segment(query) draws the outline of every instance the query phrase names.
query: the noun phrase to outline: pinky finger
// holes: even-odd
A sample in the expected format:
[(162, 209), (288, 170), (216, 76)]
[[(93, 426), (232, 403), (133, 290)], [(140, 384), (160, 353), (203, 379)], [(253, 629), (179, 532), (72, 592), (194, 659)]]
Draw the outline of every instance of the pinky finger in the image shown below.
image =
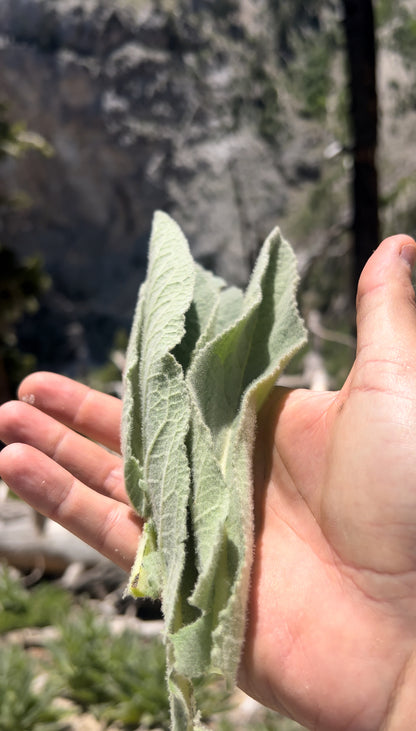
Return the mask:
[(75, 478), (66, 470), (44, 454), (29, 445), (14, 443), (4, 448), (0, 454), (0, 473), (2, 478), (11, 489), (37, 511), (57, 522), (125, 570), (129, 570), (133, 562), (142, 528), (142, 521), (128, 505), (98, 493), (91, 489)]

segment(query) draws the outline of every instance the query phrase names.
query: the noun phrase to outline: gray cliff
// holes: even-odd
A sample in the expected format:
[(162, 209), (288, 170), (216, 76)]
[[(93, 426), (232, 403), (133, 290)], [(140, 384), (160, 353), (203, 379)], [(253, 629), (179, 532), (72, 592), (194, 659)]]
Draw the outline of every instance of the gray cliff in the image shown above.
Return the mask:
[[(338, 118), (339, 99), (345, 86), (344, 60), (330, 50), (323, 61), (335, 74), (325, 116), (319, 120), (303, 106), (309, 92), (309, 74), (328, 26), (340, 23), (329, 2), (319, 15), (312, 10), (320, 4), (295, 2), (289, 6), (274, 0), (0, 0), (0, 101), (5, 103), (10, 116), (44, 138), (54, 153), (47, 157), (35, 151), (2, 161), (0, 173), (3, 190), (21, 192), (31, 204), (4, 218), (2, 239), (22, 256), (40, 253), (54, 283), (33, 323), (22, 328), (26, 347), (38, 354), (38, 365), (76, 374), (106, 360), (118, 328), (129, 329), (139, 284), (144, 274), (151, 221), (155, 208), (167, 211), (182, 225), (197, 260), (236, 284), (244, 285), (261, 241), (277, 223), (294, 243), (302, 264), (319, 242), (321, 252), (327, 243), (316, 234), (348, 220), (348, 169), (339, 153), (346, 139)], [(291, 44), (294, 26), (308, 40), (308, 56)], [(307, 196), (321, 185), (321, 198)], [(295, 56), (289, 77), (285, 70)]]
[[(139, 283), (143, 275), (152, 212), (158, 208), (168, 211), (184, 228), (196, 258), (236, 284), (245, 283), (258, 244), (278, 221), (286, 203), (285, 171), (282, 161), (277, 119), (273, 119), (276, 92), (273, 64), (267, 65), (274, 52), (273, 18), (266, 1), (234, 3), (196, 2), (186, 5), (193, 10), (171, 11), (171, 3), (95, 0), (2, 0), (0, 7), (0, 95), (15, 120), (24, 120), (28, 128), (42, 135), (54, 151), (49, 159), (35, 152), (2, 165), (3, 184), (26, 193), (32, 205), (7, 220), (7, 238), (22, 256), (39, 250), (53, 279), (53, 316), (89, 349), (102, 334), (109, 340), (118, 325), (129, 325)], [(101, 351), (112, 344), (103, 339)]]

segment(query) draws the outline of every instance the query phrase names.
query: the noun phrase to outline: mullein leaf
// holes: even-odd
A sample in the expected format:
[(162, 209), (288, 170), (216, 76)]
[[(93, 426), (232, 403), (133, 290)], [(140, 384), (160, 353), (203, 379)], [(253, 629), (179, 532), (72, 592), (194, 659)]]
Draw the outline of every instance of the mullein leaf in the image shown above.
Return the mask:
[[(154, 220), (150, 244), (147, 280), (139, 295), (139, 301), (127, 353), (122, 439), (126, 454), (126, 487), (134, 505), (150, 523), (137, 550), (142, 557), (147, 556), (147, 565), (152, 552), (148, 539), (150, 534), (154, 535), (154, 550), (158, 552), (158, 576), (153, 583), (160, 582), (160, 591), (163, 597), (165, 617), (169, 627), (173, 625), (178, 591), (185, 559), (185, 545), (187, 534), (187, 510), (190, 486), (190, 474), (185, 443), (189, 425), (190, 407), (182, 369), (171, 352), (182, 340), (185, 330), (185, 315), (192, 301), (195, 280), (194, 265), (187, 243), (179, 228), (166, 214), (156, 213)], [(140, 584), (139, 568), (136, 564), (130, 581), (132, 590)]]
[(219, 674), (234, 683), (243, 641), (253, 547), (253, 524), (252, 465), (256, 416), (286, 363), (305, 342), (305, 331), (297, 309), (295, 295), (298, 280), (293, 252), (277, 228), (265, 241), (246, 291), (231, 287), (193, 262), (186, 242), (177, 225), (160, 212), (155, 217), (150, 247), (148, 274), (140, 293), (128, 348), (122, 428), (122, 440), (127, 490), (135, 507), (147, 520), (129, 585), (136, 594), (160, 592), (165, 619), (168, 675), (173, 731), (188, 731), (201, 728), (193, 694), (193, 681), (202, 675)]

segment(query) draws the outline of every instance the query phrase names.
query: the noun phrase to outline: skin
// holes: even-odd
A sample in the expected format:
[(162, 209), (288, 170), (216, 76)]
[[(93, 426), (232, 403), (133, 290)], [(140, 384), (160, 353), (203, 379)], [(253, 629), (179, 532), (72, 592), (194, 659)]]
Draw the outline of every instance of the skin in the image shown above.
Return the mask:
[[(357, 299), (357, 356), (349, 377), (340, 392), (313, 392), (275, 388), (259, 418), (254, 463), (256, 539), (246, 637), (239, 677), (240, 686), (259, 701), (318, 731), (395, 731), (416, 727), (416, 703), (413, 690), (416, 682), (416, 380), (416, 310), (410, 270), (416, 258), (416, 243), (402, 234), (385, 240), (368, 262), (361, 277)], [(128, 571), (131, 566), (142, 524), (130, 507), (124, 490), (119, 445), (120, 402), (60, 376), (42, 372), (26, 378), (19, 390), (19, 400), (0, 407), (0, 438), (9, 445), (0, 454), (0, 473), (10, 487), (39, 511), (59, 522)]]

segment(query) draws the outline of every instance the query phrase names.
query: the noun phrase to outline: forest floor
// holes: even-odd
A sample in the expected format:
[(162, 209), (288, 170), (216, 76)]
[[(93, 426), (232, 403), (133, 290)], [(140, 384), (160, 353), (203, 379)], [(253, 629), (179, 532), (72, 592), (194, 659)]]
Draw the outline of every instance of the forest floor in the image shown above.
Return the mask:
[[(164, 650), (161, 640), (163, 625), (159, 606), (146, 602), (139, 603), (123, 596), (126, 580), (124, 573), (63, 529), (48, 521), (44, 522), (25, 504), (8, 496), (3, 482), (0, 518), (0, 694), (3, 699), (0, 709), (0, 731), (146, 731), (151, 728), (166, 731), (169, 727), (168, 699), (165, 684)], [(265, 709), (240, 691), (229, 693), (217, 685), (200, 690), (201, 704), (205, 711), (208, 729), (215, 731), (301, 731), (302, 727)]]

